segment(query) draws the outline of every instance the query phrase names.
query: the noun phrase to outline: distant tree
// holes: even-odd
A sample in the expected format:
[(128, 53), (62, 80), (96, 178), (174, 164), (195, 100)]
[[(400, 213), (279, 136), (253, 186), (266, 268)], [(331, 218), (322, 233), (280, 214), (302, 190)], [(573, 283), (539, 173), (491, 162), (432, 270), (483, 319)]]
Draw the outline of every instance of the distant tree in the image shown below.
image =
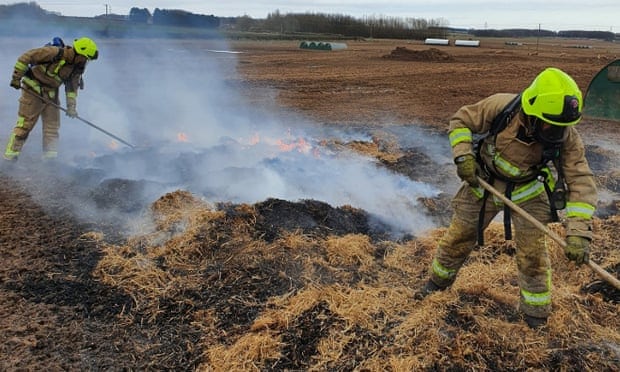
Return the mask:
[(129, 20), (133, 22), (140, 23), (148, 23), (151, 19), (151, 15), (150, 11), (146, 8), (140, 9), (136, 7), (132, 7), (130, 10), (129, 16)]
[(576, 38), (587, 38), (604, 40), (611, 41), (615, 40), (615, 35), (613, 32), (601, 31), (592, 31), (572, 30), (567, 31), (559, 31), (557, 35), (561, 37)]
[(11, 17), (36, 18), (39, 18), (51, 15), (55, 15), (57, 13), (52, 13), (47, 11), (43, 9), (35, 2), (31, 2), (27, 3), (19, 3), (8, 5), (0, 5), (0, 17), (6, 18)]
[(532, 29), (487, 29), (482, 30), (478, 29), (475, 29), (470, 32), (475, 36), (484, 37), (553, 37), (558, 36), (556, 32), (550, 30)]
[(252, 18), (246, 15), (240, 17), (238, 17), (235, 22), (235, 29), (239, 30), (240, 31), (249, 31), (255, 28), (258, 24), (258, 22)]
[(307, 13), (299, 14), (289, 13), (284, 15), (277, 10), (269, 14), (263, 23), (263, 28), (268, 31), (286, 33), (298, 32), (309, 33), (335, 34), (350, 37), (364, 37), (410, 39), (422, 39), (426, 37), (438, 37), (447, 34), (447, 21), (440, 19), (431, 20), (411, 18), (404, 19), (396, 17), (371, 17), (360, 20), (347, 15), (335, 14)]
[(156, 8), (153, 14), (153, 24), (161, 25), (206, 28), (217, 28), (219, 25), (219, 19), (213, 15), (200, 15), (181, 10), (164, 10)]

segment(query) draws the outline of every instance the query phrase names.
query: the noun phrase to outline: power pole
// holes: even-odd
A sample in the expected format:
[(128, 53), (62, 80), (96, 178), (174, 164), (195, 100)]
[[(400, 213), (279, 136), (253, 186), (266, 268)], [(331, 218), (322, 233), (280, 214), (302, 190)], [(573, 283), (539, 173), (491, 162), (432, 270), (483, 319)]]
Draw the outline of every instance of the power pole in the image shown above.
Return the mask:
[(106, 18), (108, 16), (109, 12), (109, 4), (104, 4), (106, 10), (105, 11)]
[(541, 31), (541, 24), (539, 24), (538, 27), (538, 32), (536, 46), (536, 53), (538, 53), (539, 44), (539, 40)]

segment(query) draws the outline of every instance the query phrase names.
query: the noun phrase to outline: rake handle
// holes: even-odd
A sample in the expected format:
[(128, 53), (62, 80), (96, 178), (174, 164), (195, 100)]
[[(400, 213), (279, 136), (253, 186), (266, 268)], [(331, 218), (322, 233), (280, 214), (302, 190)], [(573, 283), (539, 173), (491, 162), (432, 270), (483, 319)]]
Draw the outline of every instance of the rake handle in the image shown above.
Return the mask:
[[(119, 137), (87, 120), (79, 116), (75, 116), (75, 118), (105, 134), (114, 139), (115, 139), (131, 148), (135, 148), (135, 146), (126, 141)], [(42, 96), (37, 94), (34, 92), (22, 87), (22, 89), (30, 94), (35, 96), (39, 98), (46, 103), (51, 105), (63, 111), (63, 112), (67, 113), (67, 109), (56, 103)]]
[[(477, 177), (479, 184), (485, 189), (497, 197), (505, 204), (509, 206), (513, 210), (531, 223), (540, 230), (546, 234), (564, 249), (566, 246), (565, 240), (516, 204), (480, 177)], [(600, 266), (591, 260), (587, 261), (588, 266), (603, 279), (613, 286), (617, 289), (620, 289), (620, 280), (619, 280), (606, 271)]]

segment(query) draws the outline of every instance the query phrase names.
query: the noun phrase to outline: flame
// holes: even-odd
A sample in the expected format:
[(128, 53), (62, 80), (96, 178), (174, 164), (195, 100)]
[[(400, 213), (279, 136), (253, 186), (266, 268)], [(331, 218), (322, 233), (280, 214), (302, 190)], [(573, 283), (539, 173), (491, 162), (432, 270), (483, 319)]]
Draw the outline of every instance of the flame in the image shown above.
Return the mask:
[(277, 139), (276, 142), (276, 144), (280, 150), (281, 151), (285, 152), (289, 152), (293, 150), (295, 146), (294, 144), (290, 144), (283, 142), (285, 141), (281, 139)]
[(184, 132), (180, 132), (178, 133), (177, 134), (177, 141), (180, 142), (189, 142), (188, 137)]
[(255, 134), (251, 136), (248, 142), (248, 144), (253, 145), (255, 145), (259, 143), (260, 141), (260, 137), (258, 133), (255, 133)]
[(113, 150), (117, 150), (119, 148), (119, 144), (115, 141), (113, 140), (109, 142), (108, 147), (109, 148)]
[(276, 143), (278, 147), (281, 151), (288, 152), (296, 150), (301, 153), (308, 153), (312, 149), (312, 145), (309, 144), (305, 139), (300, 137), (296, 140), (292, 142), (288, 143), (281, 139), (277, 139)]
[(257, 133), (252, 134), (249, 138), (240, 138), (238, 143), (242, 143), (245, 146), (255, 146), (259, 144), (263, 144), (275, 147), (280, 152), (289, 152), (296, 151), (300, 153), (313, 155), (315, 157), (320, 157), (320, 150), (312, 145), (312, 144), (302, 137), (295, 138), (291, 131), (290, 127), (283, 138), (275, 138), (265, 137), (261, 138), (261, 134)]

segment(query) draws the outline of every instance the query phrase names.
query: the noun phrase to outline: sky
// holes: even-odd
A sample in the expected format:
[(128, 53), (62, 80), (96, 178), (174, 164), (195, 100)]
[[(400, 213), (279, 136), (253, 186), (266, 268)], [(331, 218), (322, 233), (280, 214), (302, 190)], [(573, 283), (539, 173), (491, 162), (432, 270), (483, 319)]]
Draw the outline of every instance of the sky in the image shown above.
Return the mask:
[[(253, 18), (264, 18), (278, 9), (282, 14), (305, 12), (348, 15), (358, 18), (377, 16), (408, 18), (443, 19), (451, 27), (503, 29), (508, 28), (539, 28), (556, 31), (565, 30), (590, 30), (620, 32), (620, 2), (616, 0), (591, 0), (587, 1), (557, 0), (536, 1), (526, 0), (515, 2), (481, 0), (475, 1), (415, 0), (331, 0), (308, 1), (288, 0), (273, 1), (249, 0), (203, 1), (168, 1), (108, 0), (94, 2), (86, 0), (61, 0), (57, 1), (35, 1), (43, 8), (49, 11), (59, 12), (63, 15), (92, 17), (98, 15), (108, 13), (127, 15), (132, 7), (145, 8), (152, 12), (157, 8), (164, 9), (180, 9), (199, 14), (213, 15), (221, 17), (248, 15)], [(12, 4), (20, 1), (0, 1), (0, 4)]]

